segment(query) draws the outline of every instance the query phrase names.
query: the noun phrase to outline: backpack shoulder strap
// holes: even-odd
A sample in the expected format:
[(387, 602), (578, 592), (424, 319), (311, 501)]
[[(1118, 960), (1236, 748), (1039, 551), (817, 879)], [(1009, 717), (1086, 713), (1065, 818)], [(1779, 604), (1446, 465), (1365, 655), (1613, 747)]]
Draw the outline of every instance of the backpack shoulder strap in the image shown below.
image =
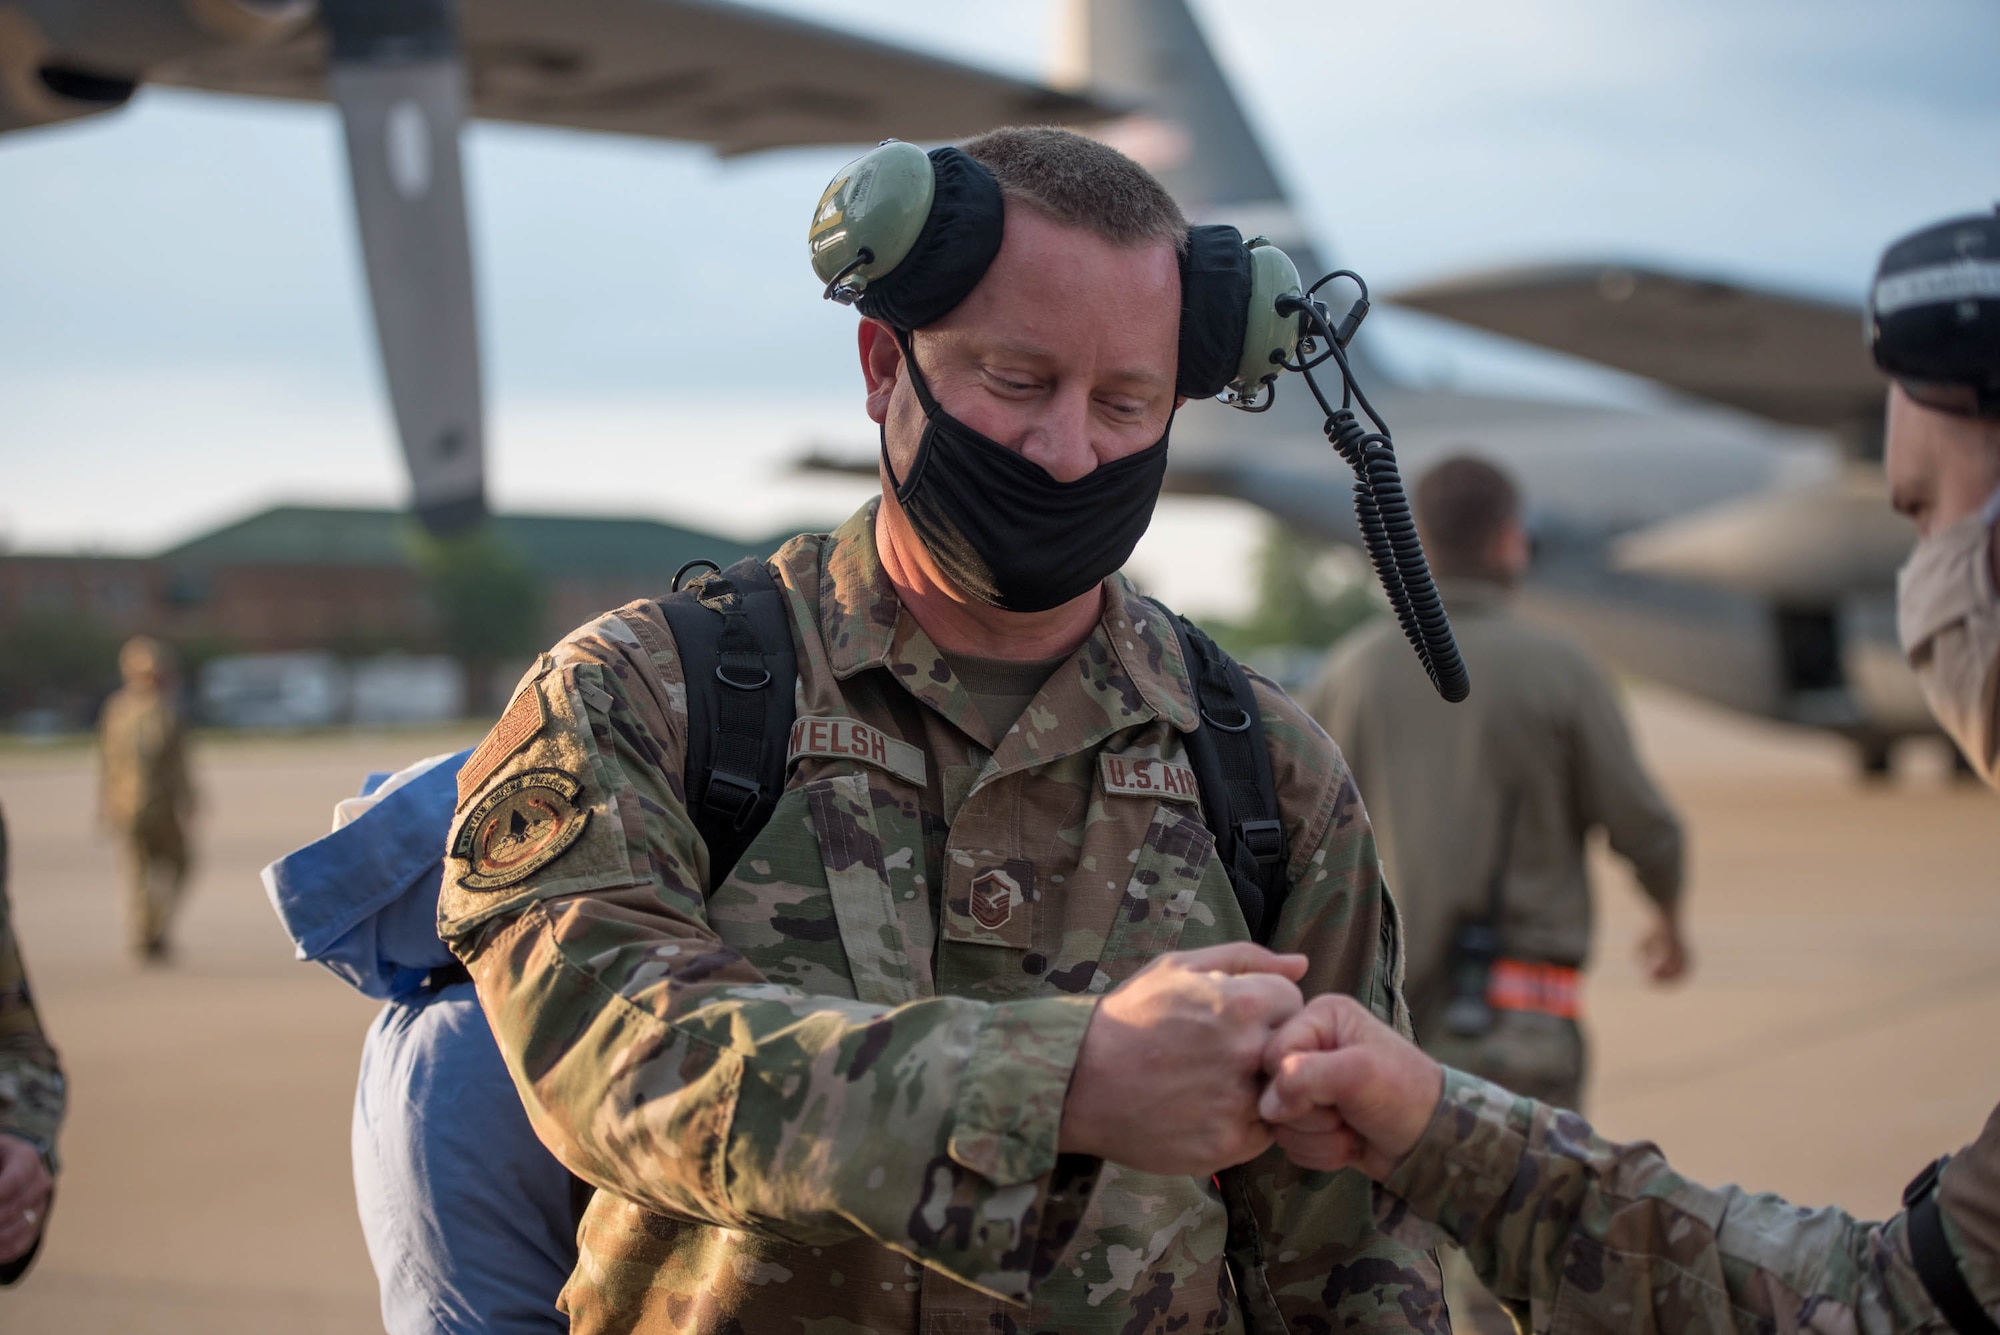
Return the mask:
[(674, 635), (687, 683), (688, 732), (684, 779), (687, 806), (709, 852), (709, 889), (723, 882), (768, 819), (784, 789), (789, 737), (795, 714), (796, 657), (783, 594), (762, 558), (750, 557), (698, 579), (658, 601)]
[(1941, 1174), (1951, 1156), (1947, 1155), (1927, 1166), (1904, 1190), (1903, 1201), (1906, 1211), (1906, 1233), (1914, 1266), (1924, 1287), (1948, 1325), (1960, 1335), (1995, 1335), (2000, 1329), (1988, 1316), (1966, 1279), (1944, 1231), (1937, 1193)]
[(1288, 850), (1262, 718), (1246, 672), (1198, 627), (1161, 607), (1178, 637), (1202, 722), (1182, 737), (1217, 848), (1254, 941), (1266, 944), (1274, 930), (1288, 888), (1284, 876)]

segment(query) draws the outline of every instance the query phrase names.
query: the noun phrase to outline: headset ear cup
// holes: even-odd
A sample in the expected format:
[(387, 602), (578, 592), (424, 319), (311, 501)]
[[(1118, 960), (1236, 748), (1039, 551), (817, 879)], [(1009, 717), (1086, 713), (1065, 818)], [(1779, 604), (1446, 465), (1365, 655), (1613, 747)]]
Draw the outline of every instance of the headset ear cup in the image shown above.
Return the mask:
[(1256, 237), (1246, 244), (1246, 255), (1251, 268), (1240, 362), (1230, 382), (1234, 392), (1245, 399), (1256, 398), (1263, 385), (1276, 378), (1283, 368), (1282, 363), (1296, 358), (1304, 327), (1303, 318), (1296, 310), (1288, 315), (1280, 312), (1280, 301), (1287, 297), (1298, 299), (1302, 296), (1298, 270), (1287, 254), (1264, 238)]
[(850, 303), (871, 284), (896, 270), (913, 248), (931, 212), (934, 199), (934, 168), (928, 156), (917, 146), (890, 139), (842, 168), (823, 191), (809, 227), (808, 242), (812, 263), (829, 299)]
[(985, 166), (954, 147), (926, 153), (912, 145), (890, 141), (844, 167), (823, 193), (808, 232), (813, 265), (828, 298), (856, 305), (864, 314), (906, 331), (933, 323), (954, 309), (980, 281), (1000, 247), (1004, 224), (1003, 198), (996, 180)]
[(856, 304), (862, 313), (899, 329), (914, 330), (937, 322), (964, 300), (987, 272), (1000, 247), (1004, 229), (1004, 201), (997, 181), (985, 166), (958, 149), (947, 147), (930, 152), (934, 185), (930, 212), (914, 243), (897, 269), (870, 284)]
[(1236, 375), (1244, 357), (1246, 328), (1250, 307), (1252, 270), (1250, 254), (1236, 228), (1225, 225), (1202, 225), (1189, 228), (1187, 249), (1181, 260), (1182, 294), (1176, 393), (1191, 399), (1211, 398), (1221, 393)]

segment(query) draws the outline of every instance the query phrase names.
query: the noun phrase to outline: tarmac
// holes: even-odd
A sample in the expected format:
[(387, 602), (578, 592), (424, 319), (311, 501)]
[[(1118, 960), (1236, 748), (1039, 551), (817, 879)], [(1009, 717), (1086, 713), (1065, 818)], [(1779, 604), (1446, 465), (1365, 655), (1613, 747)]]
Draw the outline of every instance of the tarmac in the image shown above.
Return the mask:
[[(377, 1007), (313, 965), (294, 962), (256, 875), (265, 862), (327, 829), (333, 801), (354, 791), (363, 774), (475, 741), (471, 732), (206, 740), (194, 753), (205, 809), (196, 835), (200, 859), (171, 968), (142, 970), (125, 955), (116, 852), (94, 829), (93, 756), (80, 745), (0, 748), (0, 793), (13, 845), (16, 916), (43, 1016), (72, 1079), (63, 1171), (44, 1254), (23, 1284), (0, 1294), (0, 1328), (10, 1335), (379, 1331), (374, 1281), (355, 1220), (347, 1137), (359, 1041)], [(1666, 992), (1645, 985), (1630, 957), (1642, 904), (1621, 867), (1600, 861), (1600, 955), (1586, 995), (1595, 1069), (1587, 1111), (1608, 1135), (1656, 1140), (1689, 1175), (1776, 1190), (1802, 1205), (1838, 1202), (1868, 1218), (1893, 1212), (1902, 1185), (1929, 1159), (1972, 1138), (2000, 1094), (1991, 1036), (2000, 1030), (2000, 801), (1978, 786), (1950, 783), (1939, 755), (1887, 786), (1862, 785), (1842, 743), (1739, 719), (1644, 688), (1632, 695), (1641, 746), (1688, 821), (1692, 845), (1690, 923), (1697, 956), (1692, 980)]]

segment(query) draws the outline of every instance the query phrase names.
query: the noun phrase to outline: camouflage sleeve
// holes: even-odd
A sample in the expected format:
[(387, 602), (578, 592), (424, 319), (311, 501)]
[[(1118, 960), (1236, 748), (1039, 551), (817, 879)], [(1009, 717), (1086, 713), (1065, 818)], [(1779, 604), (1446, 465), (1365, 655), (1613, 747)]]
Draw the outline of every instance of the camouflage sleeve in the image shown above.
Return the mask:
[[(1358, 1172), (1320, 1173), (1299, 1169), (1276, 1149), (1221, 1176), (1231, 1212), (1230, 1242), (1250, 1330), (1260, 1335), (1329, 1329), (1447, 1331), (1438, 1262), (1425, 1237), (1415, 1241), (1383, 1230), (1378, 1221), (1377, 1188)], [(1270, 944), (1275, 950), (1303, 952), (1312, 960), (1302, 988), (1308, 997), (1335, 990), (1354, 995), (1407, 1037), (1412, 1027), (1402, 995), (1400, 930), (1395, 907), (1384, 884), (1366, 811), (1337, 746), (1277, 688), (1257, 678), (1290, 852), (1286, 902)]]
[(34, 1142), (52, 1154), (65, 1109), (65, 1085), (57, 1055), (43, 1034), (13, 930), (6, 881), (7, 851), (4, 824), (0, 824), (0, 1132), (13, 1133)]
[[(564, 643), (467, 766), (473, 788), (454, 825), (439, 930), (473, 972), (486, 1011), (540, 1136), (575, 1173), (652, 1211), (813, 1246), (864, 1235), (1001, 1299), (1020, 1302), (1052, 1264), (1089, 1189), (1095, 1161), (1057, 1160), (1058, 1115), (1095, 998), (1064, 997), (995, 1004), (941, 996), (892, 1007), (854, 1001), (847, 982), (784, 965), (784, 950), (754, 963), (719, 940), (704, 896), (706, 853), (685, 808), (682, 778), (686, 709), (681, 672), (665, 630), (639, 617), (606, 617)], [(781, 804), (759, 845), (822, 866), (801, 808)]]
[[(1654, 1145), (1607, 1143), (1576, 1114), (1539, 1104), (1448, 1068), (1444, 1094), (1432, 1123), (1384, 1188), (1462, 1245), (1481, 1278), (1501, 1299), (1527, 1308), (1535, 1332), (1673, 1332), (1734, 1329), (1748, 1335), (1792, 1331), (1880, 1333), (1949, 1330), (1913, 1269), (1902, 1214), (1884, 1224), (1859, 1221), (1835, 1208), (1803, 1209), (1769, 1194), (1703, 1187), (1675, 1173)], [(1946, 1233), (1976, 1298), (2000, 1318), (2000, 1108), (1979, 1139), (1948, 1164), (1939, 1193)]]

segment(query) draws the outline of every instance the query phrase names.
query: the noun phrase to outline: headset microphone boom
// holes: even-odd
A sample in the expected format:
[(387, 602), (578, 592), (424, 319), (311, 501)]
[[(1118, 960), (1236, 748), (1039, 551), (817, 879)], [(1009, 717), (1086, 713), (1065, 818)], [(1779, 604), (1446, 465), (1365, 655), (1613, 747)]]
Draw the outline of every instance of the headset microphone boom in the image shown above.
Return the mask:
[[(1323, 412), (1326, 438), (1355, 474), (1354, 502), (1366, 551), (1401, 627), (1440, 696), (1453, 703), (1468, 696), (1469, 678), (1426, 560), (1400, 477), (1389, 429), (1356, 382), (1345, 350), (1369, 309), (1366, 284), (1350, 270), (1335, 271), (1303, 289), (1292, 259), (1261, 236), (1245, 242), (1234, 227), (1192, 226), (1181, 265), (1182, 301), (1177, 390), (1188, 398), (1213, 398), (1250, 413), (1269, 409), (1282, 371), (1299, 373)], [(891, 139), (842, 169), (823, 192), (809, 231), (810, 258), (827, 296), (906, 333), (945, 316), (976, 286), (999, 249), (1003, 217), (1001, 190), (984, 166), (953, 147), (930, 151)], [(1336, 279), (1351, 280), (1360, 294), (1336, 327), (1318, 292)], [(1341, 376), (1339, 405), (1332, 404), (1314, 374), (1331, 361)]]

